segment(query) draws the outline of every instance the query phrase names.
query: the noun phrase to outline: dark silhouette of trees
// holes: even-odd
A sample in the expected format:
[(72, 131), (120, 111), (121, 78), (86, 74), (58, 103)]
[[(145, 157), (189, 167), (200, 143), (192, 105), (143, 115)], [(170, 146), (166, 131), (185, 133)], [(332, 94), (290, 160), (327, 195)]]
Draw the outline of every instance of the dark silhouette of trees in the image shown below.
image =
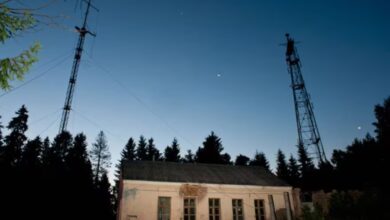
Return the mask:
[(172, 142), (171, 146), (167, 146), (165, 149), (164, 154), (165, 161), (178, 162), (180, 162), (181, 159), (180, 154), (180, 148), (178, 142), (176, 138), (174, 138)]
[(194, 163), (195, 161), (195, 156), (192, 152), (191, 150), (187, 150), (187, 154), (184, 156), (183, 161), (185, 163)]
[(148, 140), (148, 143), (146, 149), (147, 154), (146, 160), (155, 161), (156, 161), (160, 160), (161, 156), (161, 155), (158, 149), (155, 146), (153, 137)]
[(42, 148), (42, 142), (40, 138), (41, 137), (37, 137), (33, 140), (28, 141), (23, 150), (20, 164), (22, 168), (29, 171), (29, 173), (33, 173), (37, 172), (41, 165), (42, 164), (41, 157), (43, 149)]
[(300, 174), (301, 176), (299, 186), (304, 190), (312, 190), (317, 187), (315, 183), (315, 177), (314, 175), (315, 171), (315, 167), (313, 163), (312, 158), (310, 158), (307, 151), (303, 145), (298, 145), (298, 159), (300, 170)]
[(285, 157), (284, 153), (279, 149), (277, 153), (277, 162), (276, 175), (281, 179), (287, 182), (291, 182), (289, 180), (289, 172), (287, 163)]
[(300, 179), (299, 166), (296, 159), (295, 159), (292, 154), (289, 159), (288, 166), (288, 183), (295, 187), (298, 187), (299, 179)]
[(145, 137), (141, 135), (138, 142), (138, 146), (136, 150), (137, 161), (138, 160), (147, 160), (147, 143)]
[(238, 165), (245, 166), (249, 165), (250, 158), (244, 155), (240, 154), (236, 157), (235, 163), (233, 164)]
[(196, 153), (196, 157), (195, 161), (199, 163), (206, 163), (225, 164), (229, 164), (230, 162), (230, 157), (227, 153), (223, 154), (221, 153), (224, 149), (222, 145), (221, 140), (214, 132), (210, 132), (212, 133), (207, 137), (203, 143), (203, 147), (199, 147)]
[[(2, 149), (3, 145), (3, 139), (2, 132), (3, 126), (0, 120), (0, 158), (1, 158), (3, 147)], [(1, 115), (0, 118), (1, 120)], [(0, 163), (1, 165), (1, 161)]]
[(17, 166), (20, 161), (22, 152), (22, 148), (27, 139), (25, 132), (27, 131), (28, 127), (27, 123), (28, 119), (28, 112), (24, 104), (16, 113), (16, 115), (9, 123), (7, 127), (11, 132), (6, 136), (4, 140), (5, 144), (2, 157), (5, 164), (12, 166)]
[(122, 167), (123, 163), (126, 161), (132, 161), (136, 159), (136, 144), (133, 138), (129, 138), (129, 139), (124, 148), (121, 152), (121, 158), (120, 158), (118, 163), (116, 166), (116, 172), (115, 174), (116, 180), (119, 180)]
[(252, 166), (260, 166), (264, 167), (267, 171), (272, 172), (270, 171), (269, 162), (266, 157), (264, 153), (262, 152), (257, 152), (257, 150), (254, 157), (249, 163), (249, 165)]
[(97, 196), (95, 211), (99, 212), (98, 213), (98, 219), (102, 219), (113, 220), (115, 219), (113, 201), (113, 196), (111, 191), (111, 187), (109, 182), (108, 177), (106, 172), (104, 172), (98, 182), (96, 190), (96, 198)]
[(107, 172), (107, 168), (109, 168), (110, 164), (111, 155), (108, 149), (107, 141), (103, 131), (100, 131), (97, 137), (95, 143), (91, 146), (93, 146), (90, 152), (91, 162), (92, 160), (92, 166), (94, 173), (94, 177), (95, 183), (97, 183), (105, 172)]

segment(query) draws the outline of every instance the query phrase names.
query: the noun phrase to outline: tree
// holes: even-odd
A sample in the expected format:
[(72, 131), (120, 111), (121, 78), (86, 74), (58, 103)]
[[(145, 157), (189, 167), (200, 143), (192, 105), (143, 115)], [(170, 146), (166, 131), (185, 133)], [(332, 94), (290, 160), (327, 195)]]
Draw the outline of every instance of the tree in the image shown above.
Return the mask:
[(129, 138), (129, 139), (127, 143), (121, 153), (121, 159), (131, 161), (136, 159), (136, 154), (135, 150), (136, 144), (133, 138)]
[(95, 210), (98, 218), (98, 219), (113, 220), (115, 219), (114, 213), (113, 202), (113, 198), (111, 190), (111, 186), (108, 179), (107, 174), (108, 173), (104, 172), (101, 177), (102, 178), (98, 181), (97, 190), (97, 207), (95, 207), (94, 212)]
[(271, 172), (270, 170), (269, 163), (264, 153), (262, 152), (258, 152), (256, 151), (254, 158), (250, 161), (249, 165), (252, 166), (261, 166), (267, 171)]
[(244, 155), (240, 154), (236, 157), (235, 164), (236, 165), (247, 166), (249, 164), (250, 158)]
[(315, 187), (316, 187), (314, 175), (315, 171), (315, 168), (311, 158), (308, 156), (308, 152), (307, 151), (303, 145), (299, 144), (298, 147), (298, 159), (300, 166), (300, 175), (301, 173), (300, 185), (303, 190), (312, 190), (314, 186)]
[(147, 154), (147, 160), (156, 161), (160, 160), (161, 155), (159, 151), (155, 146), (153, 138), (150, 138), (148, 141), (147, 148), (146, 146)]
[(300, 172), (303, 178), (306, 174), (307, 174), (311, 172), (315, 169), (312, 159), (308, 156), (308, 152), (307, 151), (303, 145), (298, 145), (298, 160), (300, 164)]
[(21, 165), (24, 169), (29, 171), (29, 173), (34, 173), (40, 168), (41, 164), (42, 146), (42, 142), (39, 136), (32, 140), (27, 142), (22, 153), (21, 161)]
[[(3, 142), (3, 138), (2, 133), (3, 125), (2, 125), (0, 120), (0, 157), (1, 159), (2, 152)], [(0, 118), (1, 119), (1, 115)]]
[(176, 138), (174, 138), (171, 146), (167, 146), (164, 153), (165, 161), (178, 162), (180, 161), (180, 148), (178, 142)]
[(390, 143), (390, 96), (384, 101), (383, 105), (376, 105), (374, 110), (375, 114), (376, 120), (377, 121), (372, 124), (376, 127), (375, 131), (377, 135), (376, 137), (379, 143), (383, 145), (383, 146), (387, 146), (387, 150), (389, 149)]
[(223, 147), (221, 141), (221, 139), (212, 131), (210, 135), (207, 137), (203, 143), (203, 148), (199, 147), (196, 153), (196, 162), (203, 163), (205, 163), (226, 164), (230, 162), (230, 157), (227, 153), (226, 155), (221, 154), (224, 148)]
[(110, 164), (111, 155), (108, 149), (107, 141), (105, 135), (103, 131), (100, 131), (92, 148), (90, 152), (90, 156), (91, 158), (94, 175), (96, 185), (101, 178), (103, 174), (108, 170), (105, 169), (109, 168)]
[(287, 164), (284, 153), (279, 149), (277, 153), (277, 163), (276, 174), (279, 178), (288, 182), (289, 178), (289, 172)]
[(115, 199), (114, 202), (114, 212), (117, 210), (119, 194), (119, 183), (121, 176), (122, 168), (125, 161), (132, 161), (136, 159), (136, 152), (135, 147), (136, 149), (136, 144), (133, 138), (130, 137), (127, 143), (121, 153), (121, 157), (119, 160), (118, 164), (116, 165), (115, 178), (115, 184), (113, 188), (113, 195)]
[(15, 166), (19, 163), (21, 158), (22, 148), (27, 138), (25, 134), (28, 128), (27, 122), (28, 120), (28, 112), (24, 104), (16, 113), (16, 117), (13, 118), (9, 123), (7, 127), (11, 132), (5, 138), (5, 145), (3, 155), (3, 160), (7, 165)]
[(127, 143), (121, 153), (121, 157), (117, 165), (116, 166), (117, 169), (116, 170), (115, 176), (117, 180), (115, 181), (119, 181), (120, 175), (124, 161), (132, 161), (136, 159), (136, 154), (135, 150), (136, 144), (133, 138), (129, 138), (128, 142)]
[[(6, 5), (9, 1), (0, 2), (0, 41), (3, 45), (7, 39), (13, 38), (17, 36), (22, 32), (26, 32), (26, 30), (33, 28), (37, 22), (37, 20), (33, 14), (31, 9), (17, 9), (11, 8)], [(0, 89), (10, 89), (10, 81), (15, 79), (22, 80), (24, 75), (29, 69), (33, 63), (37, 61), (37, 57), (36, 56), (40, 48), (40, 43), (35, 43), (28, 49), (24, 51), (19, 55), (12, 57), (0, 59)]]
[(293, 156), (294, 155), (290, 155), (288, 166), (288, 175), (289, 173), (288, 180), (290, 181), (288, 181), (292, 186), (296, 187), (298, 186), (299, 178), (300, 178), (299, 167), (297, 161)]
[(146, 150), (147, 144), (146, 139), (141, 135), (139, 139), (138, 146), (136, 152), (137, 160), (147, 160), (147, 148)]
[(187, 153), (184, 157), (183, 162), (188, 163), (194, 163), (195, 161), (194, 157), (196, 156), (192, 153), (192, 152), (191, 150), (187, 150)]
[(89, 186), (90, 183), (92, 183), (92, 171), (90, 159), (89, 159), (87, 151), (87, 147), (86, 136), (82, 133), (75, 135), (75, 137), (73, 143), (73, 147), (69, 149), (69, 153), (67, 154), (65, 159), (67, 166), (70, 171), (72, 175), (79, 183), (79, 185), (82, 181), (85, 186)]
[(73, 145), (70, 149), (65, 159), (67, 167), (66, 180), (64, 181), (66, 186), (65, 188), (66, 194), (62, 197), (69, 200), (65, 207), (68, 207), (68, 215), (72, 216), (73, 219), (85, 219), (90, 217), (95, 208), (93, 206), (94, 200), (93, 202), (94, 189), (91, 163), (89, 159), (87, 151), (87, 146), (86, 137), (82, 132), (74, 137)]
[(71, 134), (67, 131), (63, 131), (56, 136), (53, 141), (51, 149), (51, 162), (57, 163), (61, 163), (61, 164), (65, 163), (65, 159), (69, 151), (73, 144), (73, 138)]

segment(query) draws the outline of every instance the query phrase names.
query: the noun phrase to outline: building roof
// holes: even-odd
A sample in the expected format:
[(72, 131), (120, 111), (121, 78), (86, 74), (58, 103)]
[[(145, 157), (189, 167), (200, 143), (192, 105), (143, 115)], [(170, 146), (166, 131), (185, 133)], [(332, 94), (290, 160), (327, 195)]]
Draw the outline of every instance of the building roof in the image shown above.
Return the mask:
[(142, 180), (149, 181), (197, 183), (223, 184), (246, 185), (271, 186), (290, 186), (281, 180), (271, 173), (266, 171), (263, 167), (255, 166), (239, 166), (215, 164), (193, 163), (180, 163), (156, 161), (128, 161), (124, 163), (123, 169), (122, 178), (126, 180)]

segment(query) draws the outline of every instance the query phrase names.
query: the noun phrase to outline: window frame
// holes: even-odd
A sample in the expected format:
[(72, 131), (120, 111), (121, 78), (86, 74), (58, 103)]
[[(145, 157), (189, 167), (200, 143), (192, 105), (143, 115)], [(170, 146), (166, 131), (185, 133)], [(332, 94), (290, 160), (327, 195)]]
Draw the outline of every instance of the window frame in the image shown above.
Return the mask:
[[(218, 198), (209, 198), (208, 202), (209, 206), (209, 220), (221, 220), (221, 200)], [(216, 205), (215, 201), (218, 201), (218, 204)], [(216, 209), (217, 211), (219, 213), (216, 213)]]
[(264, 220), (266, 219), (265, 206), (265, 200), (263, 199), (256, 199), (254, 200), (255, 214), (255, 219), (258, 220)]
[[(171, 197), (167, 196), (160, 196), (158, 197), (157, 212), (157, 220), (170, 220), (171, 218)], [(168, 199), (165, 201), (169, 201), (169, 204), (164, 206), (160, 206), (161, 204), (161, 202), (159, 202), (163, 199)], [(163, 213), (165, 212), (163, 211), (169, 211), (167, 212)]]
[[(183, 200), (183, 219), (186, 220), (196, 220), (196, 214), (197, 210), (196, 203), (197, 201), (195, 197), (184, 197)], [(193, 212), (193, 214), (191, 214), (191, 210), (192, 208), (194, 209)], [(191, 206), (191, 200), (193, 200), (193, 206)], [(187, 206), (186, 204), (186, 200), (188, 200)], [(186, 209), (188, 209), (187, 213), (186, 214)]]
[[(232, 199), (232, 208), (233, 214), (232, 219), (235, 220), (245, 220), (244, 208), (243, 201), (244, 203), (243, 199)], [(241, 207), (241, 215), (239, 215), (239, 210)], [(236, 200), (236, 204), (235, 202)]]

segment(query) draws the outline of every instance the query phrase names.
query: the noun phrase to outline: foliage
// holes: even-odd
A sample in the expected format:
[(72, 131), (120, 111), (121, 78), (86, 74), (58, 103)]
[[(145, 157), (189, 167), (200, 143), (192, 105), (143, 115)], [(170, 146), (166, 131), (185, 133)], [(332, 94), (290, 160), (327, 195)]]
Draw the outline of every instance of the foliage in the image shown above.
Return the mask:
[(271, 172), (270, 169), (269, 162), (264, 153), (256, 151), (254, 158), (250, 161), (249, 165), (252, 166), (261, 166), (267, 171)]
[(147, 147), (146, 139), (141, 135), (138, 142), (138, 146), (136, 150), (136, 156), (137, 160), (147, 160), (147, 151), (146, 147)]
[(292, 156), (294, 155), (290, 155), (289, 161), (288, 164), (288, 181), (292, 186), (297, 187), (298, 185), (299, 180), (300, 176), (299, 170), (299, 166), (296, 159)]
[[(0, 88), (5, 90), (10, 89), (10, 81), (15, 79), (22, 80), (25, 74), (29, 69), (33, 63), (37, 61), (37, 54), (40, 49), (40, 43), (34, 43), (29, 49), (25, 50), (15, 57), (11, 57), (0, 59)], [(31, 10), (23, 10), (13, 9), (9, 7), (4, 3), (0, 3), (0, 42), (4, 44), (4, 42), (8, 39), (16, 37), (20, 32), (24, 32), (29, 29), (33, 27), (37, 22), (36, 18), (32, 15)]]
[(164, 152), (165, 161), (178, 162), (181, 160), (180, 155), (180, 148), (178, 142), (176, 138), (173, 139), (171, 146), (167, 146)]
[(244, 155), (240, 154), (236, 157), (235, 163), (233, 164), (238, 165), (245, 166), (249, 165), (250, 158)]
[(161, 156), (161, 155), (158, 149), (155, 147), (154, 140), (153, 138), (150, 138), (147, 145), (146, 150), (147, 151), (146, 160), (155, 161), (156, 161), (160, 160)]
[(325, 217), (323, 212), (320, 206), (316, 205), (314, 205), (314, 209), (313, 210), (309, 207), (305, 205), (302, 208), (302, 212), (301, 219), (304, 220), (325, 220)]
[(195, 162), (195, 156), (190, 149), (186, 151), (188, 152), (187, 153), (184, 157), (183, 162), (187, 163), (191, 163)]
[(279, 149), (277, 153), (277, 163), (276, 174), (279, 178), (288, 182), (289, 180), (289, 172), (287, 164), (284, 153)]
[(230, 156), (227, 154), (222, 154), (223, 149), (224, 149), (222, 145), (221, 139), (212, 131), (210, 135), (207, 137), (203, 143), (203, 147), (199, 147), (196, 153), (196, 156), (195, 161), (201, 163), (205, 163), (224, 164), (229, 164), (230, 162)]
[(28, 128), (27, 122), (28, 120), (28, 112), (24, 104), (16, 113), (16, 115), (9, 123), (7, 127), (11, 132), (4, 138), (5, 145), (3, 151), (2, 157), (4, 158), (1, 160), (11, 166), (17, 166), (20, 161), (22, 152), (22, 148), (27, 138), (25, 134)]
[(92, 160), (92, 166), (94, 173), (95, 184), (97, 182), (101, 179), (101, 178), (103, 174), (107, 172), (107, 168), (111, 167), (110, 166), (110, 162), (111, 156), (108, 147), (107, 141), (105, 135), (103, 131), (100, 131), (97, 137), (95, 142), (92, 146), (92, 148), (90, 152), (91, 162)]

